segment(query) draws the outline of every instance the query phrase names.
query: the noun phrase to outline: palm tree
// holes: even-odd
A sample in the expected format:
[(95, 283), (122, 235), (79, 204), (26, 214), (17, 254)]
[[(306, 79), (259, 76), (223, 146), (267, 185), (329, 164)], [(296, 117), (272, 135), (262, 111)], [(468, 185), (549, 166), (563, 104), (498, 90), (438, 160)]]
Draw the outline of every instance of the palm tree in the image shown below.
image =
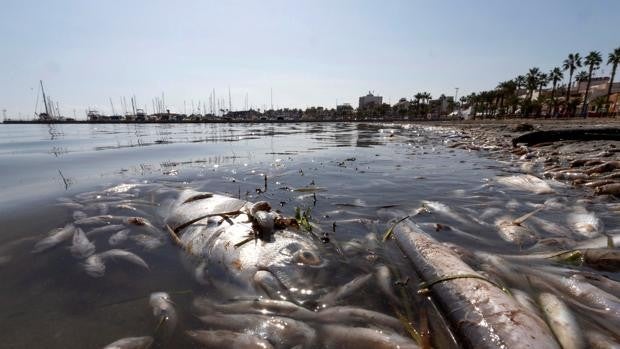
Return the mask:
[(542, 93), (543, 86), (544, 87), (546, 87), (550, 80), (548, 75), (544, 73), (540, 73), (539, 76), (539, 97)]
[(583, 82), (587, 81), (588, 77), (588, 75), (587, 71), (579, 71), (575, 76), (575, 81), (578, 82)]
[(564, 60), (563, 65), (563, 70), (569, 70), (569, 78), (566, 95), (566, 102), (569, 106), (570, 97), (570, 93), (573, 73), (576, 68), (581, 67), (581, 58), (579, 53), (569, 54), (567, 59)]
[(468, 97), (468, 102), (470, 106), (470, 111), (471, 109), (470, 116), (472, 112), (473, 114), (473, 118), (475, 119), (477, 112), (477, 106), (478, 96), (476, 93), (472, 92)]
[(591, 83), (592, 75), (593, 71), (599, 68), (603, 60), (600, 52), (596, 51), (591, 51), (585, 58), (584, 62), (587, 67), (588, 65), (588, 75), (587, 84), (582, 111), (582, 116), (586, 116), (588, 105), (588, 98), (589, 90)]
[(422, 95), (422, 99), (426, 102), (424, 103), (428, 104), (432, 98), (431, 94), (428, 92), (423, 92)]
[(506, 81), (500, 82), (496, 88), (497, 88), (499, 95), (499, 109), (501, 114), (505, 114), (504, 105), (504, 101), (506, 97), (511, 95), (514, 94), (517, 88), (516, 86), (516, 82), (513, 80), (510, 80)]
[(529, 101), (533, 100), (532, 99), (534, 90), (536, 89), (539, 83), (540, 69), (536, 67), (530, 69), (529, 70), (525, 78), (526, 82), (526, 86), (529, 92)]
[(422, 93), (419, 92), (414, 95), (414, 96), (416, 107), (416, 111), (419, 116), (420, 106), (420, 102), (423, 97)]
[(517, 88), (517, 90), (521, 89), (521, 87), (525, 85), (526, 77), (522, 75), (518, 75), (514, 80), (516, 84)]
[(620, 62), (620, 47), (618, 47), (611, 53), (609, 53), (608, 58), (607, 65), (611, 64), (612, 66), (612, 70), (608, 88), (607, 95), (608, 102), (611, 95), (611, 93), (612, 87), (617, 67)]
[(550, 71), (548, 75), (550, 80), (553, 83), (551, 99), (553, 104), (552, 111), (552, 115), (555, 115), (556, 104), (555, 97), (555, 93), (557, 85), (557, 83), (563, 79), (563, 74), (560, 68), (556, 67)]

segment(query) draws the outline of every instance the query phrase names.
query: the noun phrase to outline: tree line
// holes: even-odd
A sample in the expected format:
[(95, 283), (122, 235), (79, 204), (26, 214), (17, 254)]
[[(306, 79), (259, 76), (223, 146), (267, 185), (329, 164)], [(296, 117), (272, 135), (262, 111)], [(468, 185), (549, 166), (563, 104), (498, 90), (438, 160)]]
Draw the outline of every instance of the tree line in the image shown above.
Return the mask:
[[(591, 103), (599, 111), (609, 108), (611, 94), (617, 68), (620, 61), (620, 46), (607, 55), (607, 65), (611, 66), (611, 75), (606, 94), (591, 101), (589, 99), (590, 89), (594, 72), (599, 69), (603, 61), (603, 55), (598, 51), (591, 51), (584, 58), (578, 53), (570, 53), (562, 63), (561, 67), (555, 67), (545, 73), (537, 67), (530, 68), (526, 74), (517, 76), (513, 79), (498, 83), (495, 89), (471, 94), (460, 99), (461, 103), (471, 106), (476, 115), (489, 116), (519, 115), (524, 116), (536, 115), (557, 116), (573, 116), (577, 115), (579, 105), (582, 103), (581, 116), (586, 116)], [(576, 82), (586, 82), (586, 87), (583, 99), (579, 96), (571, 96), (571, 86), (574, 78)], [(565, 78), (568, 74), (568, 83), (559, 85)], [(583, 66), (584, 70), (575, 73), (577, 69)], [(538, 91), (538, 98), (533, 98), (535, 91)], [(551, 90), (543, 90), (549, 86), (551, 84)]]

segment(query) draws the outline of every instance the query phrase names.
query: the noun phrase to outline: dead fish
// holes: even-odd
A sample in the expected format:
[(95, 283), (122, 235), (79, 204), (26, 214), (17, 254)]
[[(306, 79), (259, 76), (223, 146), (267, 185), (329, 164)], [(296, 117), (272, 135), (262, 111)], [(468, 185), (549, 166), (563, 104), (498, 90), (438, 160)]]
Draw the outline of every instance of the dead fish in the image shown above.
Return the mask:
[(205, 297), (196, 297), (193, 302), (193, 306), (201, 313), (207, 313), (219, 312), (229, 314), (249, 313), (254, 314), (285, 316), (300, 320), (308, 320), (316, 318), (316, 313), (305, 308), (288, 301), (267, 299), (242, 300), (224, 304), (220, 304), (214, 303)]
[(190, 339), (208, 349), (232, 348), (241, 349), (273, 349), (273, 346), (267, 341), (254, 335), (240, 333), (224, 330), (206, 331), (208, 330), (195, 330), (193, 331), (186, 331), (186, 333)]
[(595, 193), (599, 195), (604, 194), (619, 196), (620, 196), (620, 183), (611, 183), (613, 184), (608, 184), (600, 186), (596, 188)]
[(583, 264), (584, 264), (595, 269), (608, 271), (615, 272), (620, 271), (620, 249), (610, 248), (601, 248), (597, 249), (586, 249), (582, 251), (583, 259)]
[(108, 240), (109, 245), (114, 246), (115, 246), (125, 241), (128, 237), (131, 231), (128, 229), (123, 229), (110, 236)]
[(122, 259), (142, 267), (149, 270), (148, 264), (140, 257), (128, 251), (117, 249), (112, 249), (107, 251), (89, 256), (82, 265), (87, 274), (93, 277), (102, 277), (104, 274), (106, 269), (105, 265), (105, 261), (109, 259)]
[(72, 216), (74, 220), (79, 220), (83, 219), (87, 217), (87, 214), (85, 212), (81, 211), (78, 210), (73, 212)]
[(448, 206), (440, 202), (432, 201), (422, 200), (423, 207), (428, 208), (431, 212), (435, 212), (445, 216), (461, 223), (468, 225), (472, 223), (466, 219), (462, 216), (455, 212)]
[(591, 238), (598, 236), (602, 231), (602, 222), (598, 219), (594, 213), (586, 211), (585, 208), (579, 208), (567, 216), (567, 222), (573, 231), (584, 237)]
[(616, 169), (620, 168), (620, 161), (609, 161), (590, 168), (584, 171), (584, 173), (588, 174), (603, 173), (610, 172)]
[(106, 233), (113, 232), (121, 230), (125, 228), (123, 225), (117, 224), (109, 224), (111, 225), (106, 225), (96, 228), (90, 230), (85, 234), (90, 237), (91, 237), (95, 235)]
[(512, 219), (509, 217), (505, 216), (496, 220), (495, 224), (498, 230), (500, 236), (503, 240), (519, 245), (517, 246), (526, 247), (533, 245), (538, 241), (538, 237), (523, 224), (521, 219)]
[(227, 330), (244, 333), (257, 336), (272, 343), (276, 349), (285, 349), (292, 348), (307, 349), (316, 347), (316, 333), (314, 329), (305, 323), (290, 318), (284, 317), (250, 314), (214, 314), (198, 317), (202, 322), (210, 328)]
[(365, 275), (359, 276), (323, 296), (318, 299), (319, 304), (326, 306), (330, 306), (335, 304), (354, 293), (358, 292), (359, 290), (367, 284), (372, 277), (372, 274)]
[(81, 228), (76, 228), (73, 236), (72, 245), (70, 248), (71, 253), (75, 258), (82, 259), (87, 258), (95, 252), (95, 246), (92, 242), (88, 240), (87, 236)]
[(617, 172), (612, 172), (612, 173), (600, 176), (595, 177), (602, 180), (613, 179), (620, 179), (620, 172), (616, 171)]
[(612, 280), (607, 277), (601, 275), (597, 273), (581, 272), (581, 273), (573, 275), (570, 277), (583, 282), (587, 282), (593, 285), (609, 294), (616, 295), (620, 295), (620, 282)]
[(568, 301), (574, 306), (580, 308), (593, 315), (591, 319), (603, 327), (615, 331), (620, 327), (620, 299), (615, 295), (608, 293), (584, 280), (584, 278), (559, 276), (552, 273), (544, 272), (530, 268), (524, 268), (519, 268), (530, 275), (529, 280), (537, 287), (545, 289), (550, 289), (565, 295), (564, 300)]
[(355, 349), (415, 349), (420, 348), (412, 340), (399, 335), (395, 333), (391, 333), (386, 331), (363, 327), (349, 327), (338, 325), (323, 325), (319, 331), (319, 336), (322, 340), (324, 348)]
[(530, 162), (524, 162), (526, 163), (522, 163), (520, 167), (520, 171), (526, 174), (532, 174), (534, 171), (535, 164)]
[(50, 232), (48, 237), (45, 238), (36, 243), (31, 253), (38, 253), (49, 249), (67, 240), (72, 237), (76, 228), (73, 224), (68, 224), (62, 228), (58, 228)]
[(530, 296), (530, 295), (523, 291), (518, 289), (510, 289), (510, 292), (516, 301), (522, 306), (534, 314), (541, 316), (539, 308), (537, 304)]
[(596, 180), (587, 182), (584, 184), (582, 184), (586, 187), (593, 188), (595, 188), (609, 184), (615, 183), (617, 182), (611, 179), (604, 179), (602, 180)]
[(586, 348), (584, 337), (575, 317), (565, 303), (561, 301), (558, 297), (550, 293), (541, 293), (539, 296), (539, 301), (548, 323), (561, 345), (563, 349), (579, 349)]
[(499, 208), (495, 207), (487, 207), (487, 208), (483, 210), (479, 217), (482, 220), (486, 220), (495, 216), (499, 215), (503, 210)]
[(401, 304), (400, 300), (394, 293), (392, 279), (392, 274), (387, 266), (383, 265), (379, 265), (375, 267), (375, 275), (377, 284), (384, 295), (392, 301), (395, 306)]
[(150, 348), (153, 343), (153, 338), (149, 336), (143, 337), (130, 337), (121, 339), (107, 345), (102, 349), (146, 349)]
[(501, 184), (515, 189), (532, 192), (536, 194), (544, 194), (555, 193), (555, 191), (550, 187), (548, 183), (541, 179), (537, 177), (527, 174), (522, 174), (524, 175), (496, 177), (496, 181)]
[(588, 330), (585, 334), (588, 344), (588, 348), (593, 349), (620, 349), (620, 345), (617, 341), (610, 337), (600, 332), (592, 330)]
[(124, 220), (124, 217), (113, 216), (109, 215), (99, 215), (97, 216), (92, 216), (77, 220), (74, 222), (76, 225), (83, 226), (109, 224), (113, 222), (120, 223)]
[(447, 234), (453, 234), (465, 238), (473, 240), (477, 242), (493, 246), (495, 242), (480, 236), (469, 233), (449, 225), (437, 223), (419, 223), (418, 225), (423, 228), (426, 233), (431, 232), (431, 235), (436, 235), (432, 233)]
[(321, 323), (363, 325), (372, 324), (379, 327), (388, 328), (397, 331), (401, 331), (403, 327), (399, 319), (390, 316), (379, 312), (351, 306), (335, 306), (325, 308), (314, 314), (312, 320)]
[(131, 241), (132, 240), (142, 247), (148, 250), (152, 250), (157, 248), (163, 245), (165, 243), (160, 239), (149, 235), (143, 234), (138, 234), (130, 237)]
[(615, 247), (620, 246), (620, 234), (606, 234), (606, 236), (601, 236), (587, 240), (581, 242), (575, 246), (575, 249), (586, 249), (590, 248), (591, 249), (596, 248)]
[(149, 302), (153, 310), (153, 315), (157, 318), (158, 322), (156, 333), (161, 333), (161, 337), (164, 342), (168, 340), (172, 335), (176, 327), (178, 320), (177, 314), (172, 301), (168, 293), (164, 292), (155, 292), (150, 295)]
[(529, 218), (530, 222), (534, 224), (541, 230), (546, 233), (559, 237), (567, 237), (572, 235), (570, 230), (556, 223), (549, 221), (545, 219), (533, 216)]
[[(542, 319), (531, 313), (522, 311), (520, 305), (500, 288), (476, 277), (467, 277), (436, 283), (428, 287), (438, 305), (451, 310), (445, 313), (447, 320), (453, 324), (464, 346), (476, 348), (496, 348), (500, 346), (508, 348), (558, 348), (558, 345)], [(452, 275), (479, 275), (448, 248), (442, 245), (425, 233), (411, 221), (405, 221), (394, 228), (394, 236), (399, 247), (409, 259), (422, 278), (428, 282)], [(509, 269), (505, 263), (499, 263), (498, 268)]]
[(84, 205), (74, 202), (61, 202), (63, 203), (58, 203), (54, 205), (56, 206), (68, 209), (76, 210), (80, 210), (84, 209)]

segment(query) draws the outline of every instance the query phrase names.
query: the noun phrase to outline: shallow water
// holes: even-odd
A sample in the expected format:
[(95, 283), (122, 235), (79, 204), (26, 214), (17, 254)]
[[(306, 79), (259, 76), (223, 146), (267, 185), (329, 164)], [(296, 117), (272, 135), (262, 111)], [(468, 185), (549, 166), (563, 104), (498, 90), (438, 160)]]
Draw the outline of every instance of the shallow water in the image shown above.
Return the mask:
[[(120, 246), (141, 256), (149, 265), (150, 271), (123, 262), (110, 263), (103, 278), (90, 278), (68, 251), (69, 242), (40, 254), (31, 254), (32, 246), (49, 231), (74, 221), (72, 208), (61, 205), (69, 199), (93, 204), (84, 209), (86, 214), (129, 214), (112, 206), (117, 201), (134, 202), (141, 213), (159, 228), (167, 214), (167, 205), (184, 188), (208, 191), (252, 201), (266, 200), (290, 217), (296, 208), (309, 209), (311, 220), (330, 235), (329, 249), (353, 245), (352, 240), (367, 241), (368, 232), (380, 239), (390, 220), (414, 214), (426, 201), (443, 203), (454, 210), (449, 214), (433, 211), (415, 216), (414, 220), (439, 241), (453, 243), (466, 249), (505, 254), (524, 254), (523, 248), (500, 239), (492, 222), (502, 214), (517, 218), (553, 197), (563, 197), (562, 207), (540, 211), (536, 217), (557, 223), (570, 235), (566, 214), (581, 205), (597, 215), (605, 232), (617, 233), (618, 216), (607, 208), (614, 201), (581, 201), (586, 193), (551, 181), (557, 194), (537, 195), (501, 186), (492, 180), (499, 175), (514, 174), (517, 168), (477, 153), (445, 148), (445, 141), (459, 135), (449, 128), (401, 124), (313, 124), (225, 125), (221, 124), (173, 125), (0, 125), (0, 259), (0, 343), (6, 348), (97, 348), (122, 337), (152, 335), (158, 325), (148, 305), (148, 294), (157, 291), (170, 292), (180, 317), (177, 330), (166, 346), (171, 347), (192, 347), (182, 330), (202, 328), (190, 305), (194, 296), (206, 296), (223, 303), (238, 295), (222, 295), (198, 283), (180, 261), (178, 248), (166, 239), (161, 247), (149, 251), (129, 240)], [(331, 282), (342, 284), (373, 269), (374, 263), (385, 263), (400, 274), (413, 272), (390, 240), (347, 260), (348, 269), (335, 269)], [(345, 302), (394, 315), (390, 303), (371, 287)], [(106, 198), (103, 190), (125, 182), (138, 185), (125, 198)], [(576, 310), (581, 327), (609, 331)], [(108, 250), (108, 232), (93, 238), (98, 252)], [(456, 230), (436, 229), (435, 223), (455, 227), (468, 234), (460, 234)], [(537, 229), (539, 237), (553, 237), (553, 233)], [(367, 224), (349, 223), (348, 219), (366, 219)], [(618, 273), (598, 272), (618, 281)]]

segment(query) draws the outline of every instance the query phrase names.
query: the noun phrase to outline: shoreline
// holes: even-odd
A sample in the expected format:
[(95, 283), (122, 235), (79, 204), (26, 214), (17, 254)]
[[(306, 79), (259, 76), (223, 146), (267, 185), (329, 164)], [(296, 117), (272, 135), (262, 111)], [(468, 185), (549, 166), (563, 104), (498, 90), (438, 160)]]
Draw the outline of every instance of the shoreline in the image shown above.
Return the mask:
[(605, 198), (620, 197), (620, 141), (603, 139), (587, 140), (568, 139), (564, 140), (552, 140), (527, 146), (522, 144), (513, 146), (512, 141), (516, 137), (537, 131), (603, 128), (620, 126), (620, 119), (600, 119), (596, 124), (590, 119), (582, 119), (581, 122), (567, 123), (556, 120), (545, 120), (548, 122), (531, 122), (534, 120), (516, 120), (512, 123), (502, 122), (452, 125), (452, 127), (461, 132), (461, 139), (451, 143), (448, 147), (480, 152), (480, 155), (509, 163), (514, 167), (514, 172), (557, 181), (573, 187), (585, 190), (586, 197), (592, 198), (596, 197)]
[(178, 121), (176, 120), (164, 121), (159, 120), (155, 121), (115, 121), (63, 120), (50, 121), (30, 120), (4, 120), (1, 124), (226, 124), (230, 123), (235, 124), (264, 124), (307, 123), (331, 123), (335, 122), (354, 123), (383, 123), (387, 122), (420, 123), (435, 123), (443, 125), (456, 126), (499, 125), (505, 124), (508, 125), (524, 123), (545, 125), (550, 124), (562, 124), (569, 127), (573, 125), (588, 124), (616, 124), (620, 125), (620, 118), (616, 117), (594, 117), (585, 118), (581, 117), (565, 118), (516, 118), (474, 119), (469, 120), (449, 119), (407, 118), (396, 118), (390, 118), (355, 120), (336, 119), (310, 120), (190, 120)]

